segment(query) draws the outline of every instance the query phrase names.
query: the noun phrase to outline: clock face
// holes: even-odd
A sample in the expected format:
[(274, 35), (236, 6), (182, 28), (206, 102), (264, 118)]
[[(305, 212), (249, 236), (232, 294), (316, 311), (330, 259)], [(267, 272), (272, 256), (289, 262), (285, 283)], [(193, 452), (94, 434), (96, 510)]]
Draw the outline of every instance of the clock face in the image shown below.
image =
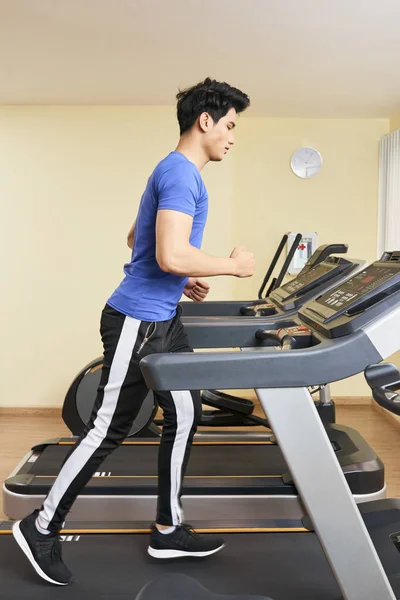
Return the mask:
[(296, 175), (301, 178), (310, 178), (316, 175), (322, 167), (322, 158), (320, 154), (316, 149), (309, 147), (304, 147), (295, 151), (291, 159), (291, 168)]

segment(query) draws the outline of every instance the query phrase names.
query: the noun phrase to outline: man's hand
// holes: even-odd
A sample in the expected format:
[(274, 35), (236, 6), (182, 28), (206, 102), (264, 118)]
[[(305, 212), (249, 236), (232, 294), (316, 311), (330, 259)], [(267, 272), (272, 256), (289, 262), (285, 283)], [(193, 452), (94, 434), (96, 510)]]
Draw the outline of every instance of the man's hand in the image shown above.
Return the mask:
[(209, 292), (210, 288), (209, 284), (205, 281), (201, 279), (197, 278), (189, 278), (189, 279), (182, 293), (187, 297), (196, 302), (202, 302), (206, 297)]
[(230, 256), (231, 259), (234, 259), (236, 265), (234, 276), (241, 278), (250, 277), (254, 274), (255, 268), (255, 257), (253, 253), (249, 252), (243, 247), (235, 247)]

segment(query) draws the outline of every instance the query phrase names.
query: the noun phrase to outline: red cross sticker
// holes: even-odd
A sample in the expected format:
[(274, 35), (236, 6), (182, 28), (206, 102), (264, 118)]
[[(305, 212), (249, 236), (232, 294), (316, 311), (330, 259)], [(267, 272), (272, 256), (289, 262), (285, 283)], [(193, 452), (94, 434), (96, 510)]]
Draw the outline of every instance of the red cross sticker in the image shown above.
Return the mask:
[(303, 243), (299, 245), (298, 248), (300, 250), (305, 250), (306, 247)]

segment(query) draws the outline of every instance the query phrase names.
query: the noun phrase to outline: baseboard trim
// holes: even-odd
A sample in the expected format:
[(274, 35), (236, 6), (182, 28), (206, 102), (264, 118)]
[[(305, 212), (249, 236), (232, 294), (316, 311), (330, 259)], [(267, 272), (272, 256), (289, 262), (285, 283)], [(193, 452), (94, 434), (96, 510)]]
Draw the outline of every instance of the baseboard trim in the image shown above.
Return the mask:
[(400, 417), (386, 410), (382, 407), (374, 402), (373, 405), (374, 410), (375, 410), (384, 416), (384, 418), (390, 422), (393, 425), (400, 431)]
[[(333, 396), (332, 399), (338, 406), (342, 405), (351, 406), (370, 406), (372, 402), (372, 396)], [(244, 390), (242, 394), (240, 390), (227, 390), (227, 392), (232, 394), (236, 396), (240, 396), (246, 399), (251, 400), (257, 405), (260, 404), (257, 396), (255, 393), (248, 390)]]
[(344, 396), (333, 396), (332, 398), (337, 406), (343, 405), (350, 406), (361, 406), (359, 405), (370, 406), (372, 403), (372, 396), (348, 396), (350, 397)]
[(0, 417), (5, 416), (28, 416), (59, 417), (61, 418), (61, 414), (62, 410), (60, 407), (9, 407), (0, 407)]

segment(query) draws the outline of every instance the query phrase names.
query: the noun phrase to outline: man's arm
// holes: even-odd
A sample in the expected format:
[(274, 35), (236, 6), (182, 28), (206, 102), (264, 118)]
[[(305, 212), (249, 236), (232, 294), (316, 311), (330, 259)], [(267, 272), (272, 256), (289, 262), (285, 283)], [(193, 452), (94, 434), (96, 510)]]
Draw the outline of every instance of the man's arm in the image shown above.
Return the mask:
[(157, 211), (156, 230), (156, 259), (161, 269), (166, 272), (189, 277), (202, 277), (222, 275), (233, 275), (239, 277), (247, 277), (252, 275), (254, 271), (254, 255), (241, 248), (236, 248), (229, 258), (211, 256), (192, 246), (189, 241), (192, 227), (193, 219), (190, 215), (178, 211), (165, 209)]
[(136, 224), (136, 218), (130, 229), (127, 236), (127, 244), (130, 249), (133, 249), (134, 237), (134, 231)]

